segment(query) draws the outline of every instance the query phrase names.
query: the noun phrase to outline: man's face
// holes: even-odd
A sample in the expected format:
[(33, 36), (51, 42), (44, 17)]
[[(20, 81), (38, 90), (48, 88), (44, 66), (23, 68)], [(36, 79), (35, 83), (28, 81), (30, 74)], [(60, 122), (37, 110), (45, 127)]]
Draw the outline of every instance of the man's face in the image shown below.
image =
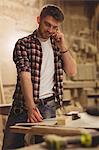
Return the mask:
[(55, 33), (56, 33), (61, 23), (53, 18), (52, 16), (47, 16), (42, 19), (39, 18), (39, 28), (38, 26), (40, 37), (44, 39), (47, 39)]

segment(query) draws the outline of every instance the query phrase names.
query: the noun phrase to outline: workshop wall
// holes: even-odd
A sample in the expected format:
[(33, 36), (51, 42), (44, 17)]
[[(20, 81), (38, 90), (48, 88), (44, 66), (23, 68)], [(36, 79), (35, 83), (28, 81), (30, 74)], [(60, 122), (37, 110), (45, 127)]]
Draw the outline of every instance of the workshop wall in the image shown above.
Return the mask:
[[(24, 0), (26, 1), (20, 0), (15, 0), (17, 1), (9, 0), (1, 0), (0, 3), (0, 37), (1, 35), (0, 42), (0, 59), (0, 65), (1, 75), (4, 87), (4, 91), (7, 102), (11, 101), (12, 94), (14, 89), (14, 87), (16, 80), (16, 70), (14, 64), (12, 60), (12, 54), (15, 42), (16, 42), (18, 38), (22, 37), (32, 32), (37, 26), (36, 20), (36, 16), (39, 15), (39, 12), (42, 6), (46, 4), (51, 3), (57, 5), (59, 5), (63, 10), (65, 15), (65, 19), (63, 24), (61, 27), (65, 35), (65, 37), (69, 44), (72, 52), (77, 62), (78, 66), (78, 71), (77, 75), (73, 78), (71, 80), (78, 81), (95, 80), (99, 78), (99, 24), (99, 4), (98, 0), (89, 2), (84, 0), (80, 1), (75, 0), (71, 1), (67, 0)], [(66, 96), (69, 100), (69, 94), (71, 98), (71, 95), (68, 90)], [(64, 76), (64, 80), (70, 80), (65, 74)]]

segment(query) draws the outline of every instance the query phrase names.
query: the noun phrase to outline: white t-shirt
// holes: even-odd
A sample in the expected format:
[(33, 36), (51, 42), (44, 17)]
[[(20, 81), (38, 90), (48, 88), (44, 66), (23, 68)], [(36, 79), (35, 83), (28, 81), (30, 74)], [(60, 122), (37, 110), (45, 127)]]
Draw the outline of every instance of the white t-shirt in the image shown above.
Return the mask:
[(45, 98), (51, 96), (53, 92), (53, 89), (52, 91), (54, 84), (54, 80), (53, 82), (54, 74), (54, 56), (52, 47), (50, 39), (50, 37), (47, 41), (43, 42), (40, 40), (42, 48), (43, 55), (41, 69), (40, 85), (40, 89), (39, 98)]

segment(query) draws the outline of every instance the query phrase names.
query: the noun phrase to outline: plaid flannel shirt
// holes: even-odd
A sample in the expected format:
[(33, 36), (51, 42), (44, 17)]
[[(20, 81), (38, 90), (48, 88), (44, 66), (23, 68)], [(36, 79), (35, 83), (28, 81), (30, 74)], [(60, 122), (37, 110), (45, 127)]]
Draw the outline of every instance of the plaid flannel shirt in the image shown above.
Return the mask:
[[(37, 38), (37, 31), (35, 30), (32, 34), (28, 36), (18, 40), (15, 45), (15, 47), (13, 53), (13, 59), (16, 65), (17, 71), (17, 82), (15, 91), (13, 97), (13, 99), (20, 101), (24, 101), (24, 99), (21, 88), (19, 74), (22, 71), (30, 72), (31, 74), (31, 79), (33, 87), (33, 97), (35, 102), (39, 102), (39, 97), (40, 79), (40, 73), (42, 62), (42, 55), (43, 57), (42, 51), (41, 44)], [(53, 90), (57, 98), (57, 100), (62, 101), (63, 89), (63, 63), (61, 57), (60, 52), (58, 48), (55, 43), (54, 39), (52, 38), (51, 37), (51, 42), (54, 53), (54, 62), (55, 68), (54, 81), (54, 85)]]

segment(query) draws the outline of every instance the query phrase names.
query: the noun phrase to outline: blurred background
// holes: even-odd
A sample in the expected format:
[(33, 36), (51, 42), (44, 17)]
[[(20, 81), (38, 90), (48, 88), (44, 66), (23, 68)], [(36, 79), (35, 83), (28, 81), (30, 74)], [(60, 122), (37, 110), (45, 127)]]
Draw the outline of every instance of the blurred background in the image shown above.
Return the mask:
[[(5, 97), (1, 103), (5, 103), (4, 102), (8, 103), (12, 101), (12, 96), (16, 81), (16, 69), (14, 64), (12, 60), (13, 49), (16, 41), (17, 41), (17, 39), (25, 36), (33, 32), (37, 26), (36, 18), (39, 14), (41, 9), (44, 5), (49, 3), (57, 5), (61, 7), (65, 15), (65, 19), (64, 22), (61, 27), (65, 35), (66, 40), (68, 40), (70, 47), (74, 57), (75, 57), (77, 63), (78, 71), (77, 75), (72, 79), (68, 79), (68, 78), (65, 74), (64, 76), (64, 80), (83, 81), (94, 81), (98, 80), (99, 76), (99, 2), (98, 0), (92, 1), (94, 0), (80, 0), (82, 1), (76, 0), (0, 0), (0, 72), (1, 86), (3, 86), (2, 91), (2, 96)], [(70, 92), (69, 91), (65, 94), (67, 99), (69, 95), (70, 97)]]
[(61, 29), (64, 33), (66, 40), (68, 40), (72, 53), (76, 60), (77, 64), (77, 74), (74, 78), (70, 78), (64, 74), (64, 100), (73, 100), (80, 103), (82, 109), (89, 105), (94, 105), (94, 103), (98, 103), (99, 99), (99, 80), (98, 82), (99, 76), (99, 0), (42, 0), (0, 0), (0, 104), (7, 104), (12, 102), (12, 97), (15, 86), (16, 80), (16, 69), (12, 59), (12, 56), (15, 43), (18, 39), (27, 35), (33, 32), (37, 26), (36, 18), (39, 14), (41, 9), (44, 5), (49, 3), (57, 5), (61, 7), (65, 15), (65, 19), (61, 27)]

